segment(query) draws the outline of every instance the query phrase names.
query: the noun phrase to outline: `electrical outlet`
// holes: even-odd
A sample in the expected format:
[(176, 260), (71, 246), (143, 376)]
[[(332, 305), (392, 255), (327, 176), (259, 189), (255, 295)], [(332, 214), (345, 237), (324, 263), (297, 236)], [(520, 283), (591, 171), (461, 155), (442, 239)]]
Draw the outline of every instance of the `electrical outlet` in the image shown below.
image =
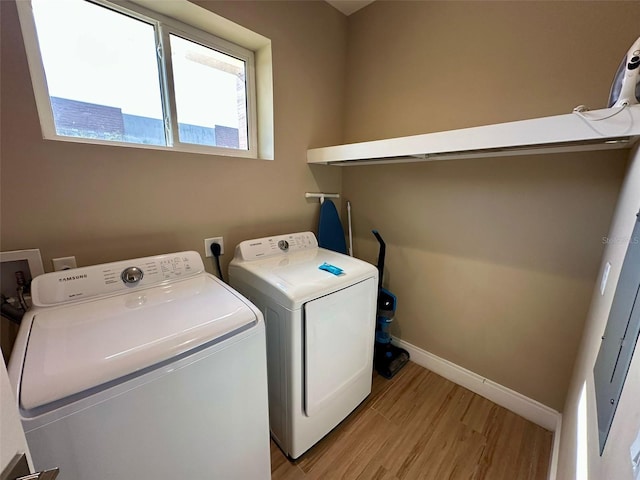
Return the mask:
[(223, 237), (213, 237), (204, 240), (205, 253), (206, 257), (212, 257), (213, 255), (211, 251), (211, 244), (216, 243), (220, 245), (221, 251), (220, 255), (224, 254), (224, 244)]
[(68, 257), (64, 257), (56, 258), (52, 259), (54, 271), (58, 271), (72, 269), (77, 267), (75, 256), (70, 256)]

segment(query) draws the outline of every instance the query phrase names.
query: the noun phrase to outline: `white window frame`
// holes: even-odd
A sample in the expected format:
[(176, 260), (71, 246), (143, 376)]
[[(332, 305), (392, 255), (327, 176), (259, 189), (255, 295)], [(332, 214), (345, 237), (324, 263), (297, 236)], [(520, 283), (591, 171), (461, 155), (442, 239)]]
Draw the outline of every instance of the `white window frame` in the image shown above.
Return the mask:
[[(238, 45), (125, 0), (86, 0), (92, 3), (131, 17), (154, 26), (159, 56), (158, 64), (163, 106), (165, 131), (168, 146), (123, 142), (57, 135), (44, 66), (41, 55), (31, 0), (16, 1), (19, 15), (42, 133), (44, 139), (72, 142), (191, 153), (253, 158), (258, 158), (258, 133), (256, 99), (256, 72), (254, 52)], [(169, 36), (172, 34), (245, 61), (245, 80), (247, 111), (247, 133), (248, 149), (232, 148), (184, 143), (179, 141), (176, 103), (174, 89)]]

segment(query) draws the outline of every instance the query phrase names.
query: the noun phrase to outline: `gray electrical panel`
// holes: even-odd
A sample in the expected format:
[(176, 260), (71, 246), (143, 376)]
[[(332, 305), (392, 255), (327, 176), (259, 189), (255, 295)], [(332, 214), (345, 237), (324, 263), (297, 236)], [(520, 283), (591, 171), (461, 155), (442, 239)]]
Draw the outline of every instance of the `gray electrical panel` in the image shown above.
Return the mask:
[(629, 239), (617, 239), (621, 241), (628, 241), (628, 247), (616, 289), (608, 320), (594, 368), (594, 377), (600, 450), (602, 455), (609, 432), (634, 352), (640, 330), (640, 211), (632, 235)]

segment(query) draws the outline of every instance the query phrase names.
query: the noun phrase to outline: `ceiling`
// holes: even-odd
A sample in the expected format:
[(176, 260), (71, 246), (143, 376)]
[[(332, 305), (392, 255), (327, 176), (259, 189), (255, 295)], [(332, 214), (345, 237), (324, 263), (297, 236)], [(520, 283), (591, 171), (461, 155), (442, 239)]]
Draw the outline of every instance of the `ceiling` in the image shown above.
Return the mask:
[(357, 11), (373, 2), (375, 0), (326, 0), (327, 2), (347, 16)]

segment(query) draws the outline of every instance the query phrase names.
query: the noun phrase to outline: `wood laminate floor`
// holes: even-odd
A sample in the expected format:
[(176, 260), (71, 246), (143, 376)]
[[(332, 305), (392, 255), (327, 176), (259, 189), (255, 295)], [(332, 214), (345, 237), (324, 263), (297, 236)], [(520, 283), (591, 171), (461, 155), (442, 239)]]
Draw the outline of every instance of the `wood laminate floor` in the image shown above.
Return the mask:
[(497, 405), (411, 362), (390, 381), (375, 375), (371, 395), (338, 427), (295, 462), (290, 462), (272, 441), (271, 450), (272, 480), (323, 479), (393, 480), (402, 479), (456, 480), (460, 479), (489, 480), (546, 480), (552, 443), (552, 433)]

